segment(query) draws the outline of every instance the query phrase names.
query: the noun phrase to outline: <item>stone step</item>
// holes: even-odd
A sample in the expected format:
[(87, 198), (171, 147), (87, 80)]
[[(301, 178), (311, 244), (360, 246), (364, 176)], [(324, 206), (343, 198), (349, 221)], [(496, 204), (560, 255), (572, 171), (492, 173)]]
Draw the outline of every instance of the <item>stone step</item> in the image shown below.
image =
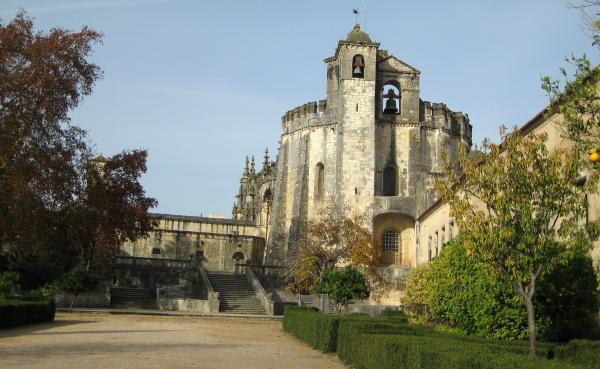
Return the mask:
[(253, 314), (266, 314), (263, 306), (256, 296), (254, 290), (245, 277), (235, 275), (228, 273), (216, 273), (212, 272), (207, 274), (214, 291), (219, 292), (220, 306), (219, 311), (223, 312)]

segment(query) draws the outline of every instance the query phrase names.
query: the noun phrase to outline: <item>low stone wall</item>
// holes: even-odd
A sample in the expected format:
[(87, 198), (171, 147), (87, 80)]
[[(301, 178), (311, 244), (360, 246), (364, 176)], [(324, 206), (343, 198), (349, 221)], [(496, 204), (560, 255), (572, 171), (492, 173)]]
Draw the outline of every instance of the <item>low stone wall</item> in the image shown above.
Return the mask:
[[(83, 293), (78, 296), (75, 302), (74, 307), (90, 308), (102, 308), (110, 306), (110, 294), (102, 292), (89, 292), (87, 293)], [(54, 296), (54, 300), (57, 307), (70, 307), (71, 302), (73, 298), (72, 294), (59, 293)]]
[(244, 273), (247, 279), (252, 286), (258, 298), (261, 302), (266, 310), (267, 314), (272, 315), (274, 314), (274, 306), (273, 295), (265, 290), (259, 280), (251, 269), (247, 267), (244, 269)]
[(216, 304), (210, 300), (189, 299), (185, 298), (164, 299), (162, 298), (158, 300), (158, 306), (160, 310), (179, 311), (189, 312), (196, 313), (213, 313), (219, 311), (218, 300)]

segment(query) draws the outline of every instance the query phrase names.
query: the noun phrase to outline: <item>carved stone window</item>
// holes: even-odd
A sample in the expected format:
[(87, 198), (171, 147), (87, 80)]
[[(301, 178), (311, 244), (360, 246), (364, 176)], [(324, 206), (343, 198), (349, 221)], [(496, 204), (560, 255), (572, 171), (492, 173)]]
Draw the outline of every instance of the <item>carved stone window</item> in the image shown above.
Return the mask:
[(152, 248), (151, 254), (154, 255), (160, 255), (161, 253), (161, 249), (159, 248)]

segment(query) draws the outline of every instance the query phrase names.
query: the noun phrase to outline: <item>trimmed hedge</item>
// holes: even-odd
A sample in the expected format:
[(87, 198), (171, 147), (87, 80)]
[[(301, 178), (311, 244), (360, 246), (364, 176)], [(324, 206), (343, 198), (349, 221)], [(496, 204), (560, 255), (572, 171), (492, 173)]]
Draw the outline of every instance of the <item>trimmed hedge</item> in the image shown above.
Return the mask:
[(465, 336), (435, 332), (422, 326), (405, 324), (401, 314), (394, 312), (385, 314), (380, 318), (371, 318), (365, 315), (333, 316), (322, 313), (313, 308), (299, 307), (288, 307), (285, 312), (283, 329), (308, 342), (314, 347), (323, 351), (337, 351), (338, 355), (346, 364), (350, 364), (359, 369), (425, 368), (430, 369), (514, 369), (518, 368), (531, 369), (542, 368), (546, 369), (561, 368), (567, 369), (600, 368), (595, 361), (600, 343), (585, 341), (576, 342), (572, 345), (560, 346), (553, 351), (556, 359), (548, 360), (542, 356), (550, 346), (543, 343), (539, 345), (540, 356), (532, 357), (527, 355), (527, 344), (523, 342), (494, 340), (475, 336)]
[(14, 300), (0, 300), (0, 328), (8, 328), (33, 323), (49, 322), (54, 320), (55, 314), (55, 305), (54, 300), (51, 299), (47, 300), (32, 301)]
[(583, 365), (588, 368), (596, 369), (600, 369), (600, 341), (578, 340), (574, 340), (564, 345), (558, 346), (552, 349), (556, 359), (565, 360)]
[(494, 344), (480, 344), (474, 343), (468, 344), (463, 340), (455, 340), (448, 337), (427, 334), (418, 328), (408, 329), (402, 329), (386, 324), (358, 323), (360, 324), (341, 324), (338, 339), (338, 355), (346, 364), (351, 364), (358, 369), (426, 368), (431, 369), (513, 369), (517, 368), (532, 369), (546, 369), (559, 368), (572, 369), (585, 367), (574, 363), (535, 357), (504, 350), (505, 346)]
[(283, 322), (284, 330), (293, 334), (297, 337), (307, 342), (317, 349), (324, 351), (332, 352), (336, 350), (337, 334), (339, 321), (338, 317), (333, 316), (321, 313), (316, 308), (308, 307), (304, 307), (286, 306)]

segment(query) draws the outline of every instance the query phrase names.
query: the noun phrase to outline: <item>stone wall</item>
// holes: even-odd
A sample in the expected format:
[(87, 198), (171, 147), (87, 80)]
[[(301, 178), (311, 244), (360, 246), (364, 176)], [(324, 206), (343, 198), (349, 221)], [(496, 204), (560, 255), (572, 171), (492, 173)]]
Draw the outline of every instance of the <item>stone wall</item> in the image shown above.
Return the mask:
[(159, 220), (159, 226), (146, 238), (125, 244), (122, 249), (123, 255), (139, 257), (174, 259), (180, 260), (201, 259), (204, 267), (210, 270), (217, 270), (234, 271), (236, 261), (244, 261), (249, 259), (256, 263), (262, 263), (264, 255), (264, 239), (257, 235), (258, 231), (256, 226), (250, 222), (237, 220), (225, 219), (154, 214)]

